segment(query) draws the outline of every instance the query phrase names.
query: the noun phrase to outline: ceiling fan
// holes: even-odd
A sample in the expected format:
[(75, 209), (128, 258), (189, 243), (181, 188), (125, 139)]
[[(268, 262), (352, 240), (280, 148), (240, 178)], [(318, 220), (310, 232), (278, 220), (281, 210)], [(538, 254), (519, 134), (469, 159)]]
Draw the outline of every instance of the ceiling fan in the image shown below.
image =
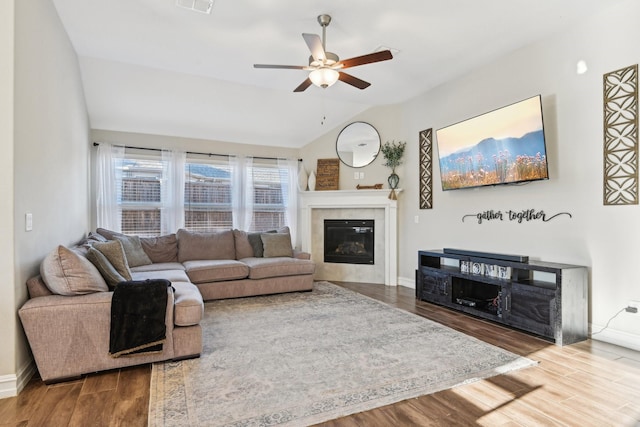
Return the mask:
[(254, 68), (287, 69), (296, 69), (310, 71), (308, 78), (293, 90), (300, 93), (305, 90), (312, 84), (324, 88), (331, 86), (338, 80), (363, 90), (371, 85), (367, 82), (342, 71), (348, 68), (393, 59), (392, 52), (385, 50), (344, 60), (340, 60), (336, 54), (326, 51), (326, 28), (331, 21), (331, 16), (324, 14), (319, 15), (317, 19), (322, 28), (322, 39), (316, 34), (303, 33), (302, 35), (311, 53), (308, 66), (282, 65), (254, 64)]

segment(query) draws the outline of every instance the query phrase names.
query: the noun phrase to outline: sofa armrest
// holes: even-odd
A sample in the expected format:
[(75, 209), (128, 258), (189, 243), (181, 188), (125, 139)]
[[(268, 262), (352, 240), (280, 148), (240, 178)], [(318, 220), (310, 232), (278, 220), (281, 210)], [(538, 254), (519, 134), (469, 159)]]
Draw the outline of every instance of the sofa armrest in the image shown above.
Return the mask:
[(52, 295), (30, 299), (19, 309), (19, 315), (42, 379), (48, 381), (76, 377), (82, 374), (171, 358), (173, 354), (173, 343), (172, 339), (174, 298), (173, 292), (169, 290), (165, 320), (167, 327), (167, 341), (161, 354), (135, 356), (135, 360), (131, 358), (112, 358), (109, 354), (109, 347), (112, 292), (100, 292), (83, 295), (70, 296)]
[(293, 252), (293, 258), (308, 260), (310, 259), (311, 255), (310, 253), (294, 249)]

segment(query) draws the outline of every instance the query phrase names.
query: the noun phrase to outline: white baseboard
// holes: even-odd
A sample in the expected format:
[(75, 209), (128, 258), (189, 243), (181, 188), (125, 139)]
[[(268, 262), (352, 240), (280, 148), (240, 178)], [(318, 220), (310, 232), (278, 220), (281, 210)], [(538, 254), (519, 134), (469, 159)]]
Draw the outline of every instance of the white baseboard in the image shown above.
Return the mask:
[(398, 285), (406, 287), (413, 289), (415, 289), (415, 278), (398, 277)]
[(640, 336), (638, 335), (613, 329), (607, 328), (603, 330), (604, 325), (591, 324), (591, 331), (602, 331), (591, 335), (591, 339), (605, 342), (638, 351), (640, 351)]
[(17, 396), (20, 391), (22, 391), (35, 373), (36, 369), (35, 365), (31, 359), (30, 361), (23, 366), (16, 375), (14, 374), (0, 376), (0, 399)]

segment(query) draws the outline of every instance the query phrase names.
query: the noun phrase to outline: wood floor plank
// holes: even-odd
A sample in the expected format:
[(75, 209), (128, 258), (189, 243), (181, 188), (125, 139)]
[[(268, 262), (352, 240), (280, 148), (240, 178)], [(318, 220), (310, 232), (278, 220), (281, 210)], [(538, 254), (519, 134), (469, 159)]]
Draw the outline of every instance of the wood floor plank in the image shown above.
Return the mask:
[(47, 387), (46, 392), (36, 410), (29, 418), (29, 425), (37, 426), (58, 427), (67, 427), (70, 421), (77, 404), (83, 384), (82, 382), (75, 381), (68, 384), (59, 384)]
[(99, 372), (88, 377), (84, 380), (81, 395), (96, 393), (108, 390), (115, 390), (118, 384), (119, 370), (110, 370), (112, 371)]

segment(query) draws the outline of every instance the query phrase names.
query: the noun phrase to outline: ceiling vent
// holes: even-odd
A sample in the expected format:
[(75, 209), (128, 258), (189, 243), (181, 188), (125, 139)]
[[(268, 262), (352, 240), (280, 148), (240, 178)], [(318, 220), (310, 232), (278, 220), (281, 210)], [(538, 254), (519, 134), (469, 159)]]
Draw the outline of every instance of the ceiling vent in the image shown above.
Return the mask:
[(210, 14), (214, 4), (215, 0), (176, 0), (176, 5), (179, 7), (198, 12), (203, 13)]

